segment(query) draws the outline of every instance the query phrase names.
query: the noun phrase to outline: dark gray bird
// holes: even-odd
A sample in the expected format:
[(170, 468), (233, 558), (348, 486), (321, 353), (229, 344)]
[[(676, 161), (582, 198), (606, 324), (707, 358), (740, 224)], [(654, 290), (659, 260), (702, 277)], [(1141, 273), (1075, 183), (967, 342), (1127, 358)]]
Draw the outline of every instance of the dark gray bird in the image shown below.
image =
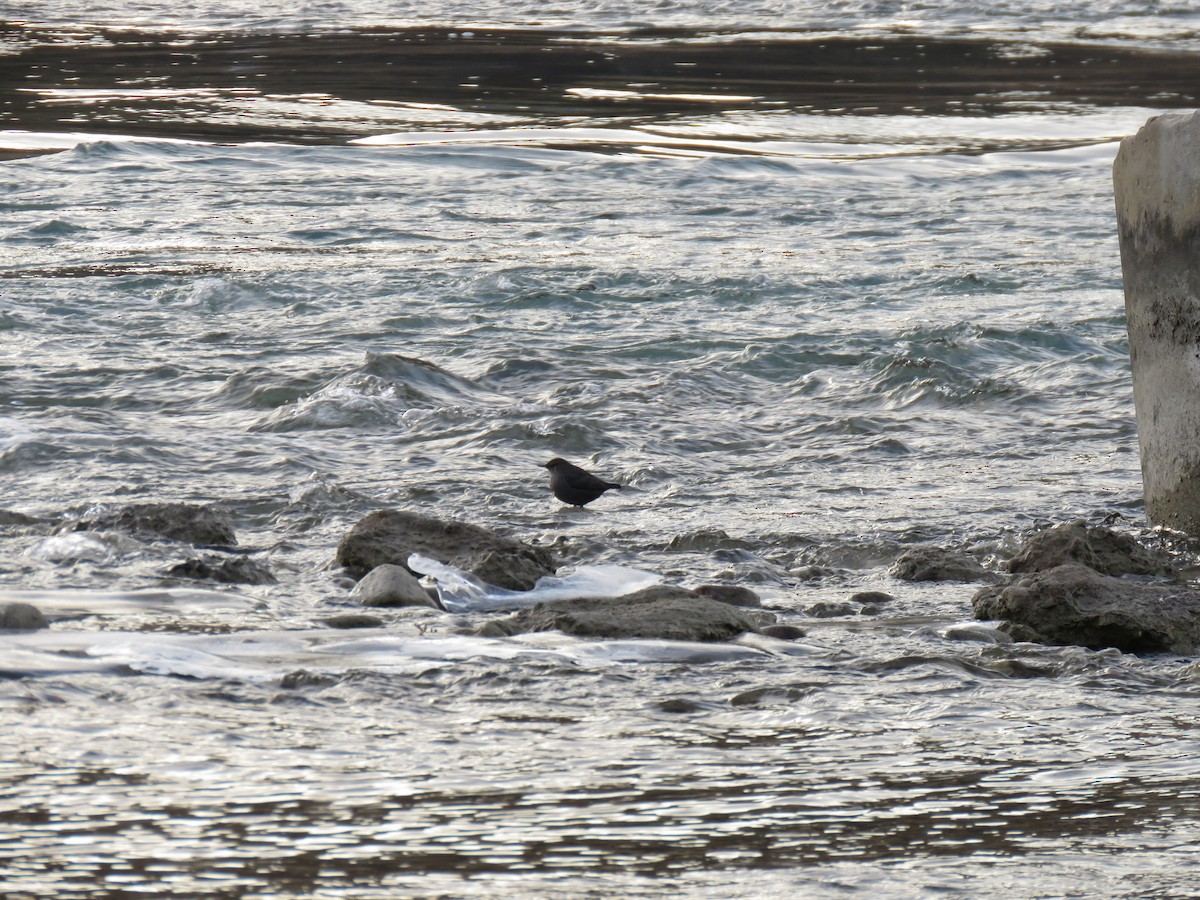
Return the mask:
[(555, 458), (542, 465), (550, 471), (550, 486), (556, 498), (565, 503), (581, 507), (597, 498), (610, 489), (620, 489), (622, 485), (604, 481), (588, 472), (560, 458)]

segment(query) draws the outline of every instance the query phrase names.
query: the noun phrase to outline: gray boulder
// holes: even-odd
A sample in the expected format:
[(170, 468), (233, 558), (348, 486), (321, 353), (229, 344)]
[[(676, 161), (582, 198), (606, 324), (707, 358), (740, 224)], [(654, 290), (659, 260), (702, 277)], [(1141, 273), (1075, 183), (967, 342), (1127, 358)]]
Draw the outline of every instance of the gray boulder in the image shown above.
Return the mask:
[(118, 531), (141, 537), (164, 538), (200, 546), (232, 547), (237, 545), (237, 538), (231, 523), (225, 515), (207, 505), (168, 502), (131, 504), (116, 508), (106, 508), (92, 515), (67, 523), (61, 531)]
[(1094, 649), (1114, 648), (1133, 653), (1165, 652), (1194, 655), (1200, 647), (1200, 591), (1176, 584), (1136, 582), (1102, 574), (1078, 563), (1068, 563), (1048, 570), (1016, 578), (1007, 584), (988, 587), (978, 592), (972, 600), (975, 617), (987, 620), (1003, 619), (1015, 625), (1017, 634), (1046, 643), (1078, 645)]
[(762, 607), (761, 598), (757, 592), (743, 586), (726, 584), (704, 584), (695, 588), (695, 593), (726, 604), (742, 607)]
[(430, 595), (411, 572), (402, 566), (391, 564), (384, 564), (374, 568), (356, 584), (351, 593), (351, 597), (367, 607), (423, 606), (443, 609), (442, 605)]
[(901, 555), (893, 565), (892, 572), (898, 579), (913, 582), (961, 581), (966, 582), (995, 580), (995, 576), (989, 572), (974, 558), (964, 553), (933, 546), (914, 547)]
[(1051, 527), (1031, 537), (1007, 566), (1010, 573), (1025, 573), (1045, 571), (1071, 562), (1078, 563), (1106, 575), (1136, 574), (1141, 575), (1170, 575), (1175, 570), (1166, 554), (1143, 546), (1130, 536), (1099, 526), (1088, 526), (1083, 520)]
[(0, 631), (28, 631), (39, 630), (48, 626), (48, 622), (41, 610), (31, 604), (22, 602), (0, 603)]
[(512, 590), (531, 590), (539, 578), (554, 573), (553, 559), (547, 550), (509, 538), (485, 528), (451, 520), (445, 520), (398, 510), (388, 509), (370, 513), (356, 524), (342, 539), (337, 549), (337, 562), (358, 579), (377, 566), (391, 564), (407, 567), (408, 558), (415, 552), (472, 573), (487, 583)]
[(770, 614), (750, 613), (679, 587), (657, 585), (619, 598), (557, 600), (540, 603), (502, 619), (492, 620), (482, 626), (480, 633), (492, 636), (544, 631), (560, 631), (575, 636), (613, 639), (634, 638), (705, 642), (727, 641), (745, 632), (757, 632), (760, 627), (775, 620)]

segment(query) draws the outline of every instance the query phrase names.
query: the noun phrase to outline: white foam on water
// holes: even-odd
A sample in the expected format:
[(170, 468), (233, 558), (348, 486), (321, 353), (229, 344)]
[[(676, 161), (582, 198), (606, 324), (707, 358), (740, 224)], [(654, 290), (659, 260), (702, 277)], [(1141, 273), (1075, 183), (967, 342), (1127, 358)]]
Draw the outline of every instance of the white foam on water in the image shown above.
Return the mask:
[(571, 661), (580, 665), (603, 665), (617, 663), (712, 663), (761, 658), (767, 655), (761, 650), (751, 647), (728, 643), (709, 643), (657, 640), (607, 640), (592, 642), (578, 641), (560, 648), (558, 652)]
[(199, 589), (173, 588), (124, 591), (59, 590), (55, 591), (28, 591), (0, 589), (0, 602), (23, 602), (36, 606), (50, 618), (83, 615), (114, 615), (143, 612), (160, 612), (175, 613), (188, 612), (243, 611), (255, 608), (259, 601), (230, 592)]
[(18, 130), (0, 130), (0, 149), (38, 151), (68, 150), (81, 145), (102, 142), (188, 145), (204, 145), (208, 142), (169, 138), (143, 137), (117, 134), (57, 132), (47, 133)]
[(46, 537), (26, 550), (26, 556), (51, 562), (73, 562), (80, 561), (107, 562), (123, 554), (143, 547), (142, 543), (126, 535), (115, 532), (101, 532), (82, 531)]
[(661, 583), (661, 576), (643, 570), (613, 565), (580, 566), (568, 575), (543, 576), (530, 591), (513, 591), (488, 584), (469, 573), (419, 554), (412, 554), (408, 560), (408, 567), (418, 573), (435, 579), (440, 600), (447, 610), (458, 612), (521, 608), (549, 600), (618, 597)]
[(775, 654), (777, 649), (745, 643), (704, 643), (651, 640), (588, 641), (553, 631), (500, 639), (456, 635), (442, 638), (391, 636), (377, 632), (349, 639), (326, 631), (259, 631), (220, 635), (184, 635), (153, 632), (41, 632), (0, 634), (0, 673), (42, 675), (128, 670), (145, 674), (269, 682), (300, 668), (333, 676), (348, 671), (424, 671), (440, 665), (450, 666), (472, 660), (526, 660), (592, 667), (626, 663), (707, 663), (762, 658)]

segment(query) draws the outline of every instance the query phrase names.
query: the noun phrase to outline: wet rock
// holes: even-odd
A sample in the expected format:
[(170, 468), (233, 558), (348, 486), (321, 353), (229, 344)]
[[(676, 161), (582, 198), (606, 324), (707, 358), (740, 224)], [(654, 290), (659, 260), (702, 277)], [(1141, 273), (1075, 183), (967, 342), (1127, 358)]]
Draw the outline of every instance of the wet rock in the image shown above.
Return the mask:
[(1001, 629), (978, 624), (956, 624), (945, 629), (941, 636), (947, 640), (996, 644), (1009, 644), (1014, 642), (1013, 637)]
[(1043, 637), (1033, 629), (1019, 623), (1008, 621), (1004, 621), (998, 626), (998, 630), (1009, 636), (1013, 642), (1034, 643), (1040, 643), (1044, 642)]
[(850, 595), (849, 602), (867, 605), (882, 605), (894, 602), (896, 598), (891, 594), (881, 591), (861, 591)]
[(809, 697), (818, 689), (816, 685), (797, 683), (799, 684), (780, 684), (753, 688), (736, 694), (730, 698), (729, 703), (735, 707), (752, 707), (778, 705), (789, 705)]
[(280, 686), (285, 689), (297, 689), (312, 686), (327, 686), (336, 683), (338, 679), (333, 676), (301, 669), (285, 674), (281, 679)]
[(761, 628), (760, 631), (763, 635), (781, 640), (789, 641), (799, 639), (805, 637), (807, 633), (804, 629), (793, 625), (781, 624), (772, 624)]
[(674, 714), (688, 714), (700, 711), (703, 708), (698, 704), (690, 700), (682, 698), (672, 698), (660, 701), (656, 704), (656, 708), (662, 712)]
[(0, 631), (31, 631), (38, 630), (48, 627), (48, 622), (41, 610), (31, 604), (22, 602), (12, 602), (8, 603), (0, 603)]
[(372, 628), (381, 627), (385, 624), (383, 619), (377, 616), (360, 613), (345, 613), (324, 618), (322, 622), (330, 628), (343, 629)]
[(808, 607), (804, 610), (806, 614), (815, 618), (828, 618), (857, 615), (860, 609), (857, 605), (842, 601), (820, 601)]
[(1113, 648), (1132, 653), (1170, 652), (1189, 655), (1200, 649), (1200, 591), (1176, 584), (1136, 582), (1102, 574), (1078, 563), (1069, 563), (1056, 568), (1015, 578), (1009, 584), (992, 586), (979, 591), (972, 600), (975, 616), (980, 619), (1001, 619), (1028, 630), (1025, 634), (1043, 643), (1079, 645), (1093, 649)]
[(901, 555), (892, 567), (892, 572), (898, 579), (913, 582), (927, 582), (958, 581), (967, 582), (995, 580), (995, 576), (989, 572), (974, 558), (964, 553), (938, 547), (926, 546), (912, 548)]
[(99, 531), (112, 530), (149, 538), (164, 538), (200, 546), (232, 547), (237, 545), (236, 535), (229, 518), (209, 506), (171, 502), (132, 504), (117, 508), (105, 509), (66, 524), (61, 531)]
[(494, 620), (489, 620), (473, 630), (468, 629), (459, 633), (471, 634), (478, 637), (495, 638), (501, 638), (508, 637), (517, 632), (510, 632), (500, 625), (500, 623)]
[(735, 549), (751, 549), (754, 545), (746, 541), (730, 537), (724, 530), (713, 528), (675, 535), (664, 548), (668, 551), (709, 551)]
[(390, 564), (384, 564), (374, 568), (357, 583), (350, 596), (364, 606), (369, 607), (424, 606), (442, 609), (442, 605), (430, 595), (411, 572), (402, 566)]
[(553, 558), (545, 549), (511, 539), (491, 530), (462, 522), (443, 520), (404, 511), (390, 509), (373, 512), (362, 519), (344, 536), (337, 549), (337, 562), (359, 579), (375, 567), (385, 564), (406, 566), (408, 558), (414, 553), (425, 555), (444, 563), (470, 572), (488, 583), (512, 590), (531, 590), (538, 578), (554, 573)]
[(761, 607), (761, 599), (757, 592), (743, 586), (723, 584), (703, 584), (694, 589), (696, 594), (724, 603), (740, 607)]
[(581, 637), (610, 638), (634, 638), (705, 642), (727, 641), (745, 632), (756, 632), (775, 618), (763, 613), (753, 614), (679, 587), (658, 585), (615, 598), (557, 600), (540, 603), (502, 619), (492, 620), (483, 627), (495, 625), (507, 635), (543, 631), (558, 631)]
[(42, 524), (44, 520), (40, 520), (18, 512), (0, 509), (0, 527), (7, 526), (31, 526)]
[(1045, 571), (1070, 562), (1078, 563), (1106, 575), (1136, 574), (1141, 575), (1168, 575), (1173, 573), (1173, 567), (1166, 553), (1145, 547), (1129, 536), (1101, 526), (1089, 526), (1082, 520), (1050, 528), (1031, 537), (1007, 565), (1010, 573), (1024, 573)]
[(801, 567), (794, 570), (790, 573), (796, 579), (802, 581), (815, 581), (836, 576), (840, 574), (839, 570), (831, 567), (813, 564)]
[(218, 583), (259, 585), (276, 583), (275, 577), (265, 565), (245, 557), (211, 557), (191, 558), (170, 568), (166, 574), (175, 577), (213, 581)]

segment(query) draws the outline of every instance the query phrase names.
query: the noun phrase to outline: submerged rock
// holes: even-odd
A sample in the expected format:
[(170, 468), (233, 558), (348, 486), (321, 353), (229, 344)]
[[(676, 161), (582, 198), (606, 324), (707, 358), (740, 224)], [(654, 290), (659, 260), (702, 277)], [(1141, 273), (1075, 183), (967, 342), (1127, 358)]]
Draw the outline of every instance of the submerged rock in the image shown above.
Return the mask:
[(203, 558), (190, 558), (170, 568), (166, 573), (170, 576), (232, 584), (276, 584), (276, 578), (265, 565), (245, 557), (219, 557), (211, 556)]
[(747, 541), (733, 538), (722, 529), (712, 528), (675, 535), (668, 543), (664, 549), (668, 551), (709, 551), (729, 549), (752, 549), (754, 545)]
[(819, 601), (804, 609), (805, 614), (815, 618), (831, 618), (857, 615), (861, 609), (855, 604), (844, 601)]
[(345, 613), (324, 618), (322, 622), (330, 628), (341, 629), (350, 629), (382, 627), (385, 623), (383, 619), (377, 616), (361, 613)]
[(285, 674), (281, 679), (280, 684), (281, 688), (292, 690), (308, 687), (322, 687), (334, 684), (338, 681), (337, 677), (323, 673), (316, 673), (300, 669)]
[(764, 635), (781, 640), (796, 640), (805, 637), (807, 633), (805, 630), (797, 626), (786, 624), (772, 624), (761, 627), (760, 632)]
[(351, 593), (351, 597), (367, 607), (421, 606), (443, 609), (442, 604), (432, 597), (408, 569), (398, 565), (384, 564), (374, 568), (357, 583)]
[(200, 546), (232, 547), (238, 544), (232, 524), (226, 516), (209, 506), (194, 504), (169, 502), (130, 504), (122, 507), (106, 509), (67, 524), (62, 531), (97, 531), (112, 530), (150, 538), (164, 538)]
[(792, 577), (800, 581), (816, 581), (836, 576), (841, 574), (841, 570), (831, 567), (813, 564), (801, 567), (791, 572)]
[(945, 629), (941, 635), (945, 640), (997, 644), (1010, 644), (1014, 642), (1014, 637), (1009, 633), (1001, 629), (973, 623), (962, 623), (953, 625)]
[(1014, 579), (1008, 584), (988, 587), (977, 593), (972, 601), (975, 617), (987, 620), (1004, 619), (1022, 629), (1022, 637), (1032, 636), (1044, 643), (1078, 645), (1094, 649), (1113, 648), (1132, 653), (1169, 652), (1190, 655), (1200, 649), (1200, 590), (1173, 584), (1137, 582), (1106, 575), (1074, 562)]
[(501, 619), (492, 620), (482, 626), (479, 633), (491, 636), (543, 631), (559, 631), (580, 637), (661, 639), (694, 642), (717, 642), (730, 640), (740, 634), (757, 631), (775, 619), (770, 614), (750, 613), (679, 587), (656, 585), (619, 598), (557, 600), (544, 602)]
[(1074, 561), (1105, 575), (1135, 574), (1140, 575), (1170, 575), (1175, 570), (1165, 552), (1149, 549), (1131, 537), (1101, 526), (1089, 526), (1082, 520), (1050, 528), (1031, 537), (1007, 565), (1010, 573), (1024, 573), (1045, 571)]
[(478, 637), (493, 638), (504, 638), (519, 632), (515, 631), (511, 632), (505, 629), (498, 620), (490, 620), (485, 622), (473, 629), (467, 628), (460, 629), (457, 633), (470, 635)]
[(761, 598), (757, 592), (740, 585), (716, 584), (704, 584), (695, 588), (695, 593), (723, 603), (740, 607), (762, 607)]
[(860, 591), (853, 594), (849, 597), (850, 602), (868, 605), (880, 605), (894, 602), (896, 598), (892, 595), (882, 591), (869, 590), (867, 591)]
[(511, 590), (531, 590), (538, 579), (554, 572), (552, 555), (545, 549), (517, 541), (485, 528), (451, 520), (444, 520), (399, 510), (387, 509), (371, 513), (358, 522), (342, 539), (337, 550), (337, 562), (358, 579), (379, 565), (392, 564), (405, 567), (410, 556), (417, 553), (470, 572), (487, 583)]
[(8, 603), (0, 603), (0, 631), (31, 631), (38, 630), (48, 627), (48, 622), (41, 610), (31, 604), (22, 602), (12, 602)]
[(901, 580), (915, 582), (963, 581), (967, 582), (995, 580), (995, 576), (989, 572), (974, 558), (965, 553), (932, 546), (912, 548), (901, 555), (892, 567), (893, 574)]
[(10, 510), (0, 509), (0, 527), (9, 526), (15, 526), (24, 527), (44, 524), (45, 520), (41, 520), (15, 511)]

